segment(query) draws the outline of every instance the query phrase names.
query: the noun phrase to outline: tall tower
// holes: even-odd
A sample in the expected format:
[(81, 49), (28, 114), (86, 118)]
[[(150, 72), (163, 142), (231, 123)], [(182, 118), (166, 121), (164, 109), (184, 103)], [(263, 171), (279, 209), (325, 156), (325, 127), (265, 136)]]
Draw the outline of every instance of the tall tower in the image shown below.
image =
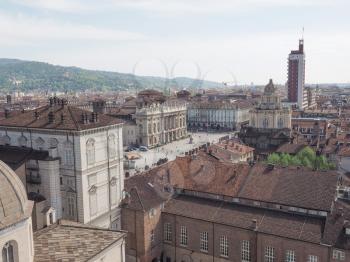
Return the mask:
[(304, 44), (304, 40), (300, 38), (299, 43), (299, 50), (292, 50), (288, 58), (288, 98), (289, 102), (293, 102), (297, 104), (300, 109), (304, 109), (308, 104), (307, 96), (307, 92), (304, 88), (305, 80), (305, 63)]

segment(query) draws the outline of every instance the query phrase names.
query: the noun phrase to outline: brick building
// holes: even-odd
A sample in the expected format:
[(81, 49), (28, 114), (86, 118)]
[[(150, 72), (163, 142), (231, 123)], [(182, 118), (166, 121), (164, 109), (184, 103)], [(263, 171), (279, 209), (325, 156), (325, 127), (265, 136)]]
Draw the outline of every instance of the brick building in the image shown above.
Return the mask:
[(336, 198), (338, 175), (333, 172), (318, 172), (302, 168), (286, 168), (263, 165), (234, 164), (221, 161), (209, 153), (200, 151), (198, 154), (185, 156), (137, 176), (127, 179), (125, 183), (125, 197), (122, 209), (122, 228), (129, 231), (126, 246), (126, 261), (183, 261), (187, 262), (206, 261), (271, 261), (350, 261), (349, 242), (349, 230), (350, 206), (344, 201)]

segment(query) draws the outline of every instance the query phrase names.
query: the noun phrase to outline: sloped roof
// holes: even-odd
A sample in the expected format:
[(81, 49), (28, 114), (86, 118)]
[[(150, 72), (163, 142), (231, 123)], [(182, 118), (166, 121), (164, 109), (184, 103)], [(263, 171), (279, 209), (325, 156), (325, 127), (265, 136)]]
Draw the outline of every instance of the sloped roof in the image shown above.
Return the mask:
[(71, 261), (80, 262), (87, 261), (95, 256), (125, 236), (125, 233), (112, 230), (98, 228), (80, 224), (79, 223), (64, 221), (59, 221), (58, 223), (35, 232), (34, 235), (34, 245), (35, 255), (34, 260), (38, 262), (65, 261)]
[(253, 220), (257, 220), (257, 231), (278, 236), (316, 243), (320, 243), (322, 236), (323, 219), (315, 218), (265, 209), (253, 207), (244, 206), (232, 203), (225, 203), (218, 201), (187, 196), (179, 196), (166, 203), (163, 212), (207, 221), (211, 221), (237, 227), (253, 230)]
[(260, 201), (277, 203), (302, 208), (330, 211), (333, 200), (334, 202), (337, 183), (337, 173), (334, 171), (315, 171), (304, 168), (292, 168), (274, 167), (271, 171), (265, 164), (256, 164), (252, 169), (250, 174), (247, 179), (239, 194), (239, 197)]
[[(117, 124), (121, 123), (121, 121), (115, 118), (106, 115), (100, 114), (97, 117), (98, 120), (95, 122), (92, 121), (92, 113), (88, 111), (75, 107), (67, 105), (60, 104), (55, 104), (51, 106), (49, 105), (40, 107), (34, 110), (26, 111), (22, 113), (0, 120), (0, 126), (7, 127), (19, 127), (39, 129), (71, 130), (75, 130), (77, 131), (95, 128)], [(87, 124), (82, 121), (82, 115), (86, 114), (88, 118)], [(49, 114), (52, 114), (54, 121), (52, 122), (49, 121)]]

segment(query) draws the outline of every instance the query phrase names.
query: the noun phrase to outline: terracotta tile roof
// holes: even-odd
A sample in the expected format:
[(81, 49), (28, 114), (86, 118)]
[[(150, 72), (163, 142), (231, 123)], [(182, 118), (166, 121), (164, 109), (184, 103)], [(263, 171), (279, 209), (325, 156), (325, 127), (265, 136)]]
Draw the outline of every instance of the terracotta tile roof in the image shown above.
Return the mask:
[(159, 205), (167, 199), (171, 197), (171, 190), (175, 187), (189, 190), (205, 192), (230, 196), (236, 196), (249, 173), (250, 168), (248, 164), (235, 164), (235, 165), (224, 163), (216, 158), (204, 152), (200, 152), (196, 157), (191, 156), (179, 157), (175, 160), (153, 169), (145, 173), (131, 177), (125, 180), (125, 189), (130, 193), (131, 197), (128, 207), (140, 210), (147, 210), (152, 207)]
[(282, 144), (276, 151), (278, 153), (284, 153), (291, 154), (295, 155), (296, 154), (300, 151), (306, 147), (306, 145), (304, 144), (296, 144), (284, 143), (286, 144)]
[(338, 248), (349, 250), (350, 248), (350, 241), (348, 241), (348, 237), (346, 237), (345, 232), (345, 227), (350, 227), (349, 223), (350, 219), (350, 205), (342, 201), (339, 200), (335, 202), (332, 213), (327, 217), (324, 230), (323, 238), (322, 242), (325, 244), (332, 245)]
[[(104, 115), (99, 114), (97, 117), (98, 120), (95, 122), (92, 121), (92, 113), (88, 111), (75, 107), (67, 105), (58, 105), (56, 104), (51, 106), (47, 105), (34, 110), (26, 111), (23, 113), (14, 115), (4, 119), (0, 119), (0, 127), (18, 127), (33, 128), (46, 129), (69, 130), (76, 130), (76, 131), (89, 129), (101, 127), (120, 123), (122, 122), (115, 118)], [(82, 115), (87, 115), (88, 120), (85, 124), (82, 119)], [(50, 114), (53, 120), (51, 123), (49, 120), (49, 116)]]
[(58, 223), (38, 231), (34, 232), (34, 244), (35, 256), (34, 261), (37, 262), (66, 261), (73, 261), (78, 262), (87, 261), (125, 236), (125, 233), (121, 232), (91, 227), (73, 222), (61, 221)]
[(225, 203), (217, 201), (186, 196), (178, 196), (178, 197), (170, 200), (165, 206), (163, 212), (198, 219), (224, 224), (247, 229), (253, 230), (253, 225), (252, 220), (257, 219), (257, 231), (269, 234), (316, 243), (320, 243), (322, 236), (323, 219), (312, 218), (300, 215), (284, 213), (279, 211), (276, 211), (253, 207), (249, 207), (231, 203)]
[(324, 171), (315, 171), (304, 168), (291, 168), (275, 167), (271, 171), (266, 165), (260, 164), (256, 164), (253, 168), (239, 194), (239, 197), (249, 199), (267, 202), (272, 202), (290, 206), (328, 211), (330, 211), (332, 203), (335, 198), (336, 187), (337, 183), (337, 173), (334, 171), (322, 172)]

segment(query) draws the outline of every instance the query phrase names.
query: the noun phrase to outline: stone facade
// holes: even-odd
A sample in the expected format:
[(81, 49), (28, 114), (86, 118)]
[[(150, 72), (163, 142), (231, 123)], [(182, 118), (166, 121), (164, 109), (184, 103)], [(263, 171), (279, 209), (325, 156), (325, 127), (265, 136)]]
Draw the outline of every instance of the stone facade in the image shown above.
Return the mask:
[[(38, 192), (46, 198), (49, 205), (55, 209), (57, 219), (61, 218), (108, 228), (120, 228), (120, 211), (118, 207), (122, 196), (124, 174), (123, 170), (122, 125), (114, 122), (113, 118), (96, 119), (92, 122), (75, 118), (74, 110), (79, 110), (78, 117), (83, 111), (70, 107), (58, 110), (69, 110), (73, 121), (79, 126), (75, 129), (68, 129), (64, 127), (47, 128), (27, 127), (15, 118), (20, 117), (25, 117), (25, 114), (11, 117), (0, 122), (0, 140), (2, 144), (30, 148), (40, 151), (50, 152), (48, 158), (41, 160), (30, 160), (27, 164), (27, 186), (28, 192)], [(52, 107), (45, 107), (41, 113), (43, 120), (39, 116), (36, 120), (44, 121), (46, 110), (57, 110), (53, 104)], [(58, 123), (64, 125), (72, 120), (67, 115), (65, 119)], [(31, 117), (34, 112), (30, 112)]]
[(240, 126), (249, 122), (249, 112), (252, 107), (249, 103), (245, 103), (237, 101), (232, 101), (222, 100), (220, 101), (204, 101), (189, 103), (187, 110), (187, 120), (188, 128), (196, 130), (199, 129), (205, 130), (209, 129), (216, 130), (233, 130), (240, 129)]
[(153, 147), (171, 142), (183, 138), (187, 136), (186, 115), (186, 105), (183, 103), (175, 101), (168, 101), (164, 103), (153, 103), (149, 105), (144, 105), (136, 109), (135, 118), (138, 131), (138, 144), (149, 147)]
[(291, 128), (291, 110), (288, 108), (283, 108), (281, 102), (280, 96), (276, 92), (276, 90), (271, 79), (269, 83), (265, 88), (264, 94), (262, 95), (260, 103), (255, 109), (250, 111), (250, 126), (254, 128), (267, 128), (278, 129)]

